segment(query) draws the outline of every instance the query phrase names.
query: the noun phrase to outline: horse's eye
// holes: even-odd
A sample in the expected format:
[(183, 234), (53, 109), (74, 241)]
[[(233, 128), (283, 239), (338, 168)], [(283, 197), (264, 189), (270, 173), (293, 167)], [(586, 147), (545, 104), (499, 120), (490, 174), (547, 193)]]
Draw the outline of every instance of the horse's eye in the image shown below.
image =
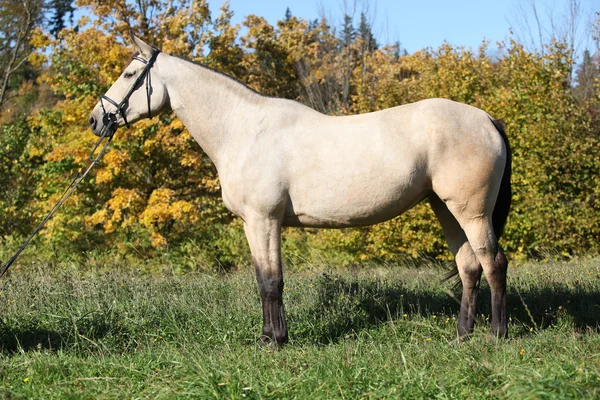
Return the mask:
[(128, 79), (133, 77), (136, 73), (135, 71), (133, 72), (126, 72), (124, 75), (125, 78)]

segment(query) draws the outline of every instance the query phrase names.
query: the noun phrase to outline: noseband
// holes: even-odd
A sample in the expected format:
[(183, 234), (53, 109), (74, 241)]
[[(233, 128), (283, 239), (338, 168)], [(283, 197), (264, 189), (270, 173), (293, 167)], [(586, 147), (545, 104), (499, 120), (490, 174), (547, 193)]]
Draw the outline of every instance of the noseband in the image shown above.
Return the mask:
[[(154, 64), (160, 51), (161, 50), (155, 48), (149, 60), (147, 61), (135, 55), (133, 59), (146, 64), (144, 68), (120, 103), (119, 103), (105, 95), (102, 95), (100, 99), (100, 104), (102, 109), (103, 117), (102, 116), (103, 125), (110, 127), (116, 123), (118, 114), (122, 117), (127, 127), (130, 127), (126, 117), (126, 113), (129, 103), (129, 99), (143, 79), (146, 79), (145, 85), (146, 89), (148, 112), (149, 118), (152, 118), (151, 107), (151, 97), (152, 91), (150, 70)], [(115, 111), (107, 112), (102, 101), (105, 100), (117, 108)], [(105, 136), (112, 136), (112, 135), (116, 129), (106, 129)]]

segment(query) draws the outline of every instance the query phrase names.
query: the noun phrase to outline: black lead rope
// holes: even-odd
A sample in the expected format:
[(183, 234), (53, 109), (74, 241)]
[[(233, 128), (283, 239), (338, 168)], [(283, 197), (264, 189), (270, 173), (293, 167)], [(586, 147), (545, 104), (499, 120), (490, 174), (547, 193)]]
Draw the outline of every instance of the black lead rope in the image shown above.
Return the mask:
[[(0, 279), (4, 276), (10, 267), (31, 241), (33, 238), (44, 226), (52, 217), (83, 180), (91, 170), (94, 165), (98, 163), (111, 141), (113, 136), (113, 132), (111, 132), (112, 123), (103, 127), (103, 133), (92, 150), (88, 159), (89, 165), (80, 169), (59, 200), (42, 221), (34, 230), (12, 257), (0, 267)], [(94, 154), (98, 148), (105, 139), (108, 139), (95, 157)]]
[[(126, 125), (129, 126), (126, 116), (126, 111), (128, 107), (129, 98), (138, 87), (142, 80), (147, 77), (146, 82), (146, 88), (148, 107), (148, 117), (152, 118), (150, 100), (152, 87), (151, 87), (149, 70), (153, 65), (160, 51), (155, 48), (152, 57), (147, 61), (138, 57), (133, 58), (146, 64), (145, 68), (136, 80), (121, 102), (117, 104), (115, 101), (104, 95), (100, 99), (100, 103), (103, 114), (103, 127), (98, 140), (90, 153), (88, 160), (89, 164), (85, 167), (81, 168), (68, 186), (59, 200), (47, 215), (24, 242), (13, 256), (0, 267), (0, 279), (4, 276), (10, 267), (24, 250), (34, 237), (52, 217), (75, 190), (92, 169), (99, 161), (105, 152), (113, 137), (116, 130), (112, 128), (117, 122), (117, 115), (121, 115)], [(106, 112), (102, 102), (103, 98), (116, 107), (115, 112)], [(105, 139), (107, 139), (96, 156), (94, 155)]]

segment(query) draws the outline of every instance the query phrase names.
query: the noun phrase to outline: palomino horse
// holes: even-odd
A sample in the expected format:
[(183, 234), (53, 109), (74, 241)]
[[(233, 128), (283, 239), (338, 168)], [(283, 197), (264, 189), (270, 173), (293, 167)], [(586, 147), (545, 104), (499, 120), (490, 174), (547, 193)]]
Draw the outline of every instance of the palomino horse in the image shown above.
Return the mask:
[(280, 344), (287, 342), (288, 334), (282, 298), (283, 282), (280, 240), (282, 226), (329, 228), (361, 226), (379, 223), (397, 216), (427, 197), (441, 223), (449, 246), (455, 257), (463, 289), (457, 334), (463, 336), (473, 332), (479, 283), (483, 270), (491, 288), (492, 308), (492, 335), (507, 335), (506, 294), (507, 260), (497, 242), (505, 223), (511, 202), (510, 174), (511, 162), (509, 146), (502, 125), (480, 109), (443, 99), (431, 99), (368, 114), (336, 117), (324, 115), (294, 101), (263, 96), (228, 76), (201, 65), (163, 53), (132, 36), (133, 43), (139, 52), (91, 113), (89, 121), (92, 130), (97, 136), (111, 126), (119, 127), (165, 110), (173, 110), (215, 165), (219, 175), (224, 203), (230, 211), (242, 218), (256, 271), (263, 309), (262, 342)]

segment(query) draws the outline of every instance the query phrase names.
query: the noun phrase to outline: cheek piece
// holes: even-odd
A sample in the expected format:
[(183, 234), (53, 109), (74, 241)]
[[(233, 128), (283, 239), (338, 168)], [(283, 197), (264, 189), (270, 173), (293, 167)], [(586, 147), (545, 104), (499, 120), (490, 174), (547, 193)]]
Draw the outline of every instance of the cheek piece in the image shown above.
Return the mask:
[[(102, 120), (104, 127), (102, 135), (104, 137), (113, 135), (116, 130), (115, 126), (113, 130), (113, 125), (116, 125), (118, 114), (122, 117), (127, 127), (130, 127), (126, 115), (127, 109), (129, 104), (129, 100), (132, 94), (141, 86), (142, 80), (145, 80), (145, 84), (148, 110), (148, 117), (152, 119), (151, 106), (151, 97), (152, 91), (150, 70), (155, 62), (160, 50), (156, 49), (155, 48), (149, 60), (145, 60), (137, 56), (132, 58), (145, 64), (144, 68), (120, 103), (119, 103), (105, 95), (100, 96), (100, 103), (103, 115), (102, 116)], [(113, 111), (107, 112), (104, 106), (103, 99), (117, 108)]]

